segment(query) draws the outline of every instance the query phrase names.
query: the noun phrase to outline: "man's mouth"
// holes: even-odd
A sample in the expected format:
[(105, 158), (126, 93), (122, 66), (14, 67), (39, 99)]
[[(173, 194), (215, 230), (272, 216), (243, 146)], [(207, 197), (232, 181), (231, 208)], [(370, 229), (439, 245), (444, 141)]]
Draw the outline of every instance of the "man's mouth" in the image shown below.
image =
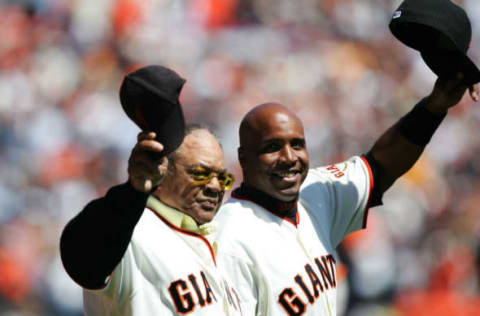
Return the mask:
[(203, 209), (208, 210), (212, 210), (216, 208), (217, 206), (217, 201), (209, 200), (200, 200), (199, 203)]
[(298, 180), (298, 177), (300, 177), (301, 171), (302, 170), (287, 170), (283, 171), (276, 171), (272, 172), (272, 176), (273, 174), (274, 178), (279, 179), (286, 182), (294, 182)]

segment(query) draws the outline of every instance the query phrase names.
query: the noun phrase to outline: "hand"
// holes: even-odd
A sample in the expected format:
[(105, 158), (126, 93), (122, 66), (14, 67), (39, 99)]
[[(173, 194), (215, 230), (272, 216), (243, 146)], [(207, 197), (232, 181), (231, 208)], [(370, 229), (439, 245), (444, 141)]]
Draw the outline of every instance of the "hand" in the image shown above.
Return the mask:
[(156, 134), (153, 132), (140, 132), (137, 137), (137, 143), (133, 149), (128, 162), (129, 181), (136, 190), (143, 192), (148, 192), (161, 183), (167, 171), (168, 163), (167, 157), (159, 155), (164, 149), (163, 145), (159, 142), (155, 140)]
[(451, 77), (446, 77), (438, 78), (435, 83), (433, 91), (427, 98), (425, 107), (434, 114), (445, 114), (449, 108), (458, 104), (468, 88), (471, 99), (476, 102), (479, 100), (480, 96), (479, 87), (477, 83), (469, 87), (466, 86), (463, 81), (464, 78), (463, 73), (460, 72)]

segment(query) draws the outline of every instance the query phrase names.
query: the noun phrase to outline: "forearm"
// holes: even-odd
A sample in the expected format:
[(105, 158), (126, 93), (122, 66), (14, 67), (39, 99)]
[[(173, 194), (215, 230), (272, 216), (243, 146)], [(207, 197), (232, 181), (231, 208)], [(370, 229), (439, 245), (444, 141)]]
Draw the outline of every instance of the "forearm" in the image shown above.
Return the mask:
[(382, 195), (395, 181), (398, 178), (408, 171), (413, 166), (420, 156), (423, 151), (424, 147), (411, 143), (405, 139), (399, 130), (398, 123), (386, 131), (376, 142), (368, 154), (374, 159), (380, 167), (380, 172), (378, 172), (378, 179), (375, 179), (379, 186), (379, 191)]
[(377, 162), (381, 170), (378, 181), (380, 185), (380, 192), (385, 192), (394, 182), (398, 178), (408, 171), (415, 163), (419, 158), (423, 151), (446, 114), (446, 110), (442, 113), (433, 111), (429, 106), (426, 98), (416, 105), (414, 109), (388, 130), (379, 138), (372, 148), (369, 153)]
[(106, 278), (111, 274), (122, 258), (129, 244), (134, 229), (144, 210), (148, 194), (137, 191), (128, 183), (111, 188), (105, 197), (92, 201), (75, 217), (67, 224), (61, 236), (60, 247), (62, 261), (65, 268), (74, 281), (86, 288), (94, 289), (103, 287)]
[(396, 124), (384, 133), (376, 143), (367, 155), (373, 158), (380, 167), (380, 176), (374, 180), (377, 184), (380, 183), (380, 188), (379, 193), (381, 194), (392, 185), (395, 180), (409, 170), (419, 158), (424, 148), (428, 143), (450, 108), (458, 104), (467, 90), (467, 88), (473, 101), (479, 101), (479, 89), (478, 85), (467, 87), (464, 82), (462, 72), (449, 76), (438, 78), (431, 93), (418, 104)]

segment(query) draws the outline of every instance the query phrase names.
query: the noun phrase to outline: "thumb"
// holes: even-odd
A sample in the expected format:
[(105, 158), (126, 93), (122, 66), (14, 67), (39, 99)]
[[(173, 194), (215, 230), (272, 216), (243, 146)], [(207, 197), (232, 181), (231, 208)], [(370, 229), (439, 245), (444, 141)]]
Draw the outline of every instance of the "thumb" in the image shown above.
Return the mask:
[(151, 179), (146, 179), (143, 186), (144, 188), (144, 192), (148, 192), (153, 188), (153, 184)]
[(478, 83), (469, 87), (469, 93), (472, 100), (476, 102), (479, 101), (480, 97), (479, 87)]

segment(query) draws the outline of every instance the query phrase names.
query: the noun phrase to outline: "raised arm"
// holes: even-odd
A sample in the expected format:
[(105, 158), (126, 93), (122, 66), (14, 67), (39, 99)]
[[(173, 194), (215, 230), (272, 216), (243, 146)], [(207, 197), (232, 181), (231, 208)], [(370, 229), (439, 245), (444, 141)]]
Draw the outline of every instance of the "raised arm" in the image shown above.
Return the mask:
[(62, 234), (60, 242), (60, 251), (63, 264), (70, 277), (81, 286), (88, 289), (99, 289), (105, 286), (107, 279), (121, 260), (131, 239), (135, 226), (143, 213), (149, 193), (155, 186), (159, 184), (165, 174), (168, 163), (166, 157), (157, 159), (150, 153), (163, 151), (163, 146), (154, 140), (155, 133), (141, 133), (129, 159), (129, 181), (124, 184), (112, 187), (104, 197), (91, 202), (76, 216), (67, 224)]
[(479, 101), (479, 94), (478, 85), (467, 87), (463, 82), (463, 75), (459, 73), (451, 78), (438, 78), (431, 94), (422, 100), (407, 114), (391, 127), (377, 140), (372, 148), (367, 155), (369, 161), (373, 161), (376, 165), (377, 173), (375, 178), (377, 190), (379, 195), (383, 194), (394, 182), (398, 178), (408, 171), (416, 162), (450, 108), (458, 104), (468, 88), (470, 97), (475, 101)]

